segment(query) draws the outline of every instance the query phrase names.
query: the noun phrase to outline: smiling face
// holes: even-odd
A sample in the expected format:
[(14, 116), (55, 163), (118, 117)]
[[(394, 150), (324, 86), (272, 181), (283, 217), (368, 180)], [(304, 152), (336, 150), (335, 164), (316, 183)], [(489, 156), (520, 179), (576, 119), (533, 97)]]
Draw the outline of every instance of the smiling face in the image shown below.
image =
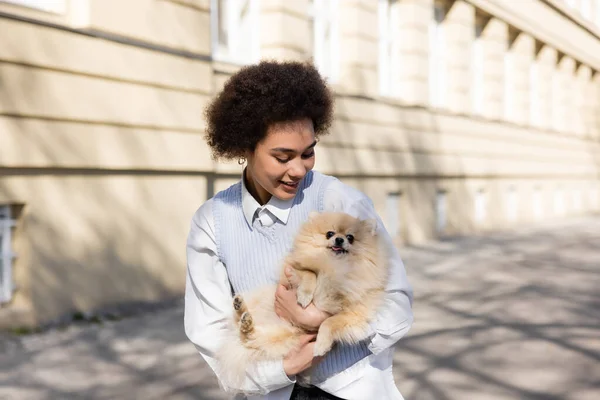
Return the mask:
[(324, 235), (329, 242), (327, 247), (331, 249), (334, 253), (338, 255), (343, 254), (347, 254), (350, 247), (353, 245), (355, 238), (353, 234), (345, 231), (341, 232), (339, 231), (331, 230)]
[(335, 212), (328, 212), (318, 213), (314, 212), (310, 217), (309, 221), (303, 225), (296, 239), (296, 247), (303, 250), (314, 251), (314, 250), (325, 251), (337, 257), (343, 257), (363, 254), (368, 249), (373, 249), (376, 234), (375, 229), (377, 223), (373, 220), (360, 220), (345, 213)]
[(306, 174), (315, 166), (315, 155), (314, 148), (316, 144), (315, 135), (312, 122), (309, 118), (295, 121), (271, 125), (267, 131), (266, 137), (258, 143), (254, 151), (246, 156), (248, 163), (245, 174), (246, 184), (250, 193), (261, 205), (267, 203), (272, 195), (281, 200), (293, 199), (297, 192), (299, 184)]

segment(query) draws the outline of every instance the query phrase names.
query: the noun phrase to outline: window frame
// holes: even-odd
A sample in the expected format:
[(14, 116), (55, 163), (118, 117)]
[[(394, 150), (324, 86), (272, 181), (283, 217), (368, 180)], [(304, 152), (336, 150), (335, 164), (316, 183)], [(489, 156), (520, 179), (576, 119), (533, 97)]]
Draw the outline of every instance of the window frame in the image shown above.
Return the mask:
[[(340, 62), (339, 51), (340, 44), (339, 27), (339, 0), (313, 0), (311, 11), (313, 19), (313, 29), (312, 33), (313, 41), (313, 61), (315, 66), (329, 83), (336, 83), (339, 79)], [(327, 24), (329, 24), (329, 37), (328, 41), (326, 40)]]
[(57, 14), (66, 14), (68, 6), (67, 0), (50, 0), (52, 1), (44, 0), (0, 0), (0, 3), (5, 3), (45, 12)]
[(388, 232), (392, 238), (396, 238), (401, 236), (402, 228), (401, 206), (402, 198), (402, 192), (391, 192), (387, 194), (386, 201), (386, 219), (388, 222)]
[(429, 102), (432, 107), (440, 108), (446, 106), (447, 98), (447, 43), (444, 23), (448, 12), (446, 4), (434, 0), (429, 29)]
[(0, 291), (0, 304), (9, 302), (12, 298), (13, 291), (14, 287), (13, 282), (13, 261), (16, 256), (12, 249), (12, 230), (16, 223), (12, 216), (11, 207), (10, 205), (0, 205)]
[(440, 235), (444, 234), (446, 230), (447, 226), (447, 210), (448, 206), (447, 201), (448, 195), (447, 191), (443, 189), (439, 189), (436, 193), (435, 204), (435, 222), (436, 232)]
[(532, 199), (532, 206), (533, 210), (532, 210), (534, 218), (537, 220), (541, 219), (543, 217), (544, 213), (543, 197), (542, 188), (537, 185), (534, 189)]
[[(210, 4), (211, 10), (210, 16), (211, 30), (211, 48), (212, 56), (215, 61), (224, 62), (239, 65), (247, 65), (260, 61), (260, 0), (221, 0), (228, 7), (227, 19), (228, 31), (227, 29), (228, 40), (226, 46), (221, 46), (219, 33), (220, 29), (219, 23), (221, 11), (219, 5), (219, 0), (211, 0)], [(240, 32), (236, 36), (237, 29), (241, 24), (241, 19), (238, 13), (233, 12), (240, 8), (247, 1), (249, 5), (249, 17), (254, 21), (250, 21), (252, 36), (250, 39), (251, 55), (247, 58), (241, 56), (236, 56), (239, 52), (235, 51), (240, 47)], [(232, 35), (231, 29), (234, 30)]]
[(554, 192), (554, 198), (553, 207), (554, 215), (557, 216), (564, 216), (566, 213), (564, 194), (562, 187), (557, 187)]
[(506, 214), (508, 221), (513, 222), (517, 221), (519, 213), (519, 205), (518, 192), (516, 186), (509, 186), (507, 193), (506, 204)]
[(575, 188), (572, 192), (572, 209), (574, 213), (579, 213), (583, 212), (583, 202), (584, 204), (582, 193), (580, 189), (579, 188)]
[(378, 69), (379, 91), (381, 95), (397, 97), (400, 95), (401, 91), (398, 78), (401, 74), (401, 65), (399, 57), (400, 54), (399, 49), (401, 37), (399, 27), (398, 14), (399, 0), (379, 0), (378, 3), (379, 34), (378, 43), (379, 56)]
[(591, 211), (596, 211), (600, 209), (600, 188), (596, 185), (592, 185), (590, 189), (589, 198), (590, 203), (590, 207), (589, 207)]
[(474, 207), (475, 205), (474, 215), (476, 223), (480, 225), (485, 223), (487, 221), (488, 213), (488, 198), (486, 190), (483, 188), (481, 188), (476, 191), (475, 196), (475, 202)]
[(588, 21), (592, 21), (593, 20), (592, 9), (593, 9), (592, 4), (592, 0), (581, 0), (580, 3), (580, 11), (581, 15), (584, 19)]

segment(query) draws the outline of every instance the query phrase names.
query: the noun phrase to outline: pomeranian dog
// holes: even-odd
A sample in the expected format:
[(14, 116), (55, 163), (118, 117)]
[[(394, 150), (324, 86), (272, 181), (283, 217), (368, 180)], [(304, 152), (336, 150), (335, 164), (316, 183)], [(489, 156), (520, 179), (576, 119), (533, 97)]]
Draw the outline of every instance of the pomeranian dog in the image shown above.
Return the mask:
[[(318, 331), (314, 351), (315, 356), (325, 355), (336, 342), (354, 344), (367, 338), (370, 322), (383, 298), (388, 277), (387, 248), (376, 232), (376, 220), (360, 220), (344, 213), (327, 212), (321, 213), (313, 212), (297, 233), (291, 251), (284, 260), (281, 273), (281, 282), (297, 289), (297, 301), (305, 309), (311, 302), (319, 309), (332, 315), (321, 324)], [(307, 331), (278, 317), (274, 310), (275, 284), (246, 293), (237, 294), (233, 300), (233, 312), (228, 332), (222, 346), (217, 355), (221, 376), (234, 387), (239, 387), (245, 379), (247, 369), (261, 361), (281, 359), (299, 344), (299, 337)], [(299, 382), (308, 383), (310, 379), (310, 370), (304, 373)], [(286, 278), (284, 270), (287, 265), (293, 269), (291, 279)]]

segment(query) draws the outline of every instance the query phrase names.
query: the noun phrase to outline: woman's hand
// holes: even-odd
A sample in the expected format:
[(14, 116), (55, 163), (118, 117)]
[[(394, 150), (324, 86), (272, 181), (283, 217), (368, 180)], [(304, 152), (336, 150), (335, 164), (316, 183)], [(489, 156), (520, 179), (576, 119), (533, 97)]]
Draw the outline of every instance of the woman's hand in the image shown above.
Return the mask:
[(275, 298), (275, 311), (278, 316), (289, 321), (293, 324), (302, 328), (310, 332), (317, 332), (322, 322), (331, 315), (320, 310), (311, 302), (305, 309), (300, 306), (297, 301), (296, 289), (288, 288), (283, 284), (279, 284), (276, 291)]
[(300, 342), (298, 347), (292, 350), (284, 357), (283, 366), (285, 373), (289, 376), (298, 374), (319, 362), (324, 357), (314, 357), (314, 350), (316, 334), (306, 334), (301, 337)]

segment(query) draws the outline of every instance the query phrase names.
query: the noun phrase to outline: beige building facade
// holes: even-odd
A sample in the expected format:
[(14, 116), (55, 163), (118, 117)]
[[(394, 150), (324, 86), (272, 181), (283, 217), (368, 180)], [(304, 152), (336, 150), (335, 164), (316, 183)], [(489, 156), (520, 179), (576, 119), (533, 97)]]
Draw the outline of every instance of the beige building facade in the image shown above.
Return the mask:
[(399, 245), (417, 243), (446, 235), (469, 234), (600, 211), (600, 0), (455, 0), (1, 0), (0, 9), (0, 326), (37, 326), (75, 311), (89, 311), (128, 302), (154, 302), (182, 295), (185, 277), (185, 241), (192, 214), (204, 201), (239, 178), (241, 166), (214, 162), (203, 140), (203, 109), (227, 78), (241, 66), (263, 59), (313, 60), (336, 92), (336, 119), (330, 135), (319, 143), (317, 167), (367, 192)]

